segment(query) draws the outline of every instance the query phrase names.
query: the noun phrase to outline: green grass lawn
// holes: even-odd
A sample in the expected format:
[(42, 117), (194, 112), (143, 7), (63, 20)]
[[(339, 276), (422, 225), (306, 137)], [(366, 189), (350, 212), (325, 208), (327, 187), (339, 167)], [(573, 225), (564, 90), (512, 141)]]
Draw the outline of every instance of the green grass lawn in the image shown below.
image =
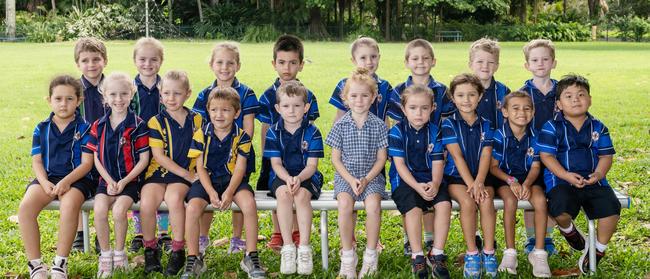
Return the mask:
[[(593, 100), (592, 113), (608, 125), (617, 152), (614, 165), (608, 176), (614, 187), (632, 197), (632, 208), (623, 211), (620, 225), (607, 251), (607, 257), (600, 263), (598, 278), (650, 278), (650, 173), (650, 62), (650, 44), (618, 43), (557, 43), (557, 65), (553, 77), (558, 79), (564, 74), (572, 72), (584, 75), (591, 81)], [(45, 98), (50, 78), (59, 72), (80, 76), (73, 61), (72, 42), (48, 44), (0, 44), (0, 114), (5, 117), (0, 123), (0, 180), (0, 199), (4, 205), (0, 209), (0, 275), (27, 277), (26, 261), (17, 224), (8, 219), (15, 215), (26, 185), (33, 177), (29, 152), (34, 125), (48, 116), (49, 110)], [(348, 43), (306, 43), (305, 68), (298, 78), (315, 93), (319, 102), (321, 117), (316, 122), (324, 136), (329, 131), (336, 111), (328, 103), (331, 92), (338, 81), (352, 71)], [(211, 83), (213, 76), (207, 64), (213, 42), (186, 42), (166, 41), (165, 59), (161, 72), (171, 69), (182, 69), (188, 71), (195, 94)], [(402, 255), (402, 233), (399, 216), (390, 211), (383, 214), (381, 238), (386, 248), (380, 257), (380, 272), (377, 278), (410, 278), (410, 261)], [(245, 44), (241, 46), (242, 68), (237, 78), (261, 94), (276, 77), (271, 65), (272, 48), (270, 44)], [(447, 85), (453, 75), (468, 71), (467, 64), (469, 43), (434, 44), (437, 62), (432, 75)], [(531, 75), (523, 67), (522, 43), (502, 43), (501, 62), (496, 78), (513, 89), (520, 88)], [(404, 80), (408, 74), (403, 64), (403, 44), (381, 44), (382, 57), (378, 74), (395, 85)], [(339, 265), (336, 214), (330, 214), (330, 269), (320, 269), (320, 239), (317, 232), (311, 233), (314, 249), (315, 278), (335, 278)], [(244, 277), (238, 266), (241, 255), (226, 255), (226, 247), (212, 247), (207, 256), (210, 277)], [(108, 42), (109, 62), (105, 72), (120, 71), (135, 74), (132, 58), (133, 41)], [(48, 265), (54, 256), (58, 212), (42, 212), (41, 221), (43, 259)], [(454, 214), (446, 252), (450, 256), (452, 277), (462, 277), (462, 266), (453, 263), (456, 256), (465, 251), (457, 213)], [(72, 278), (89, 278), (96, 273), (97, 255), (72, 255), (69, 271)], [(554, 236), (560, 253), (550, 258), (551, 269), (573, 269), (580, 255), (572, 252), (556, 232)], [(217, 214), (211, 233), (212, 240), (231, 236), (230, 213)], [(261, 242), (262, 260), (273, 277), (279, 276), (279, 256), (263, 248)], [(329, 147), (320, 165), (328, 183), (324, 186), (331, 190), (334, 171), (329, 159)], [(271, 227), (269, 212), (260, 212), (260, 234), (269, 236)], [(525, 278), (531, 277), (531, 268), (522, 252), (519, 257), (519, 275)], [(522, 221), (517, 228), (517, 247), (520, 251), (526, 236)], [(362, 223), (356, 227), (360, 255), (365, 241)], [(504, 247), (502, 221), (497, 222), (497, 236), (499, 247)], [(122, 277), (143, 277), (142, 268), (138, 268)], [(314, 228), (319, 224), (319, 215), (315, 213)], [(586, 230), (584, 219), (581, 215), (579, 224)], [(259, 135), (255, 136), (255, 146), (259, 148)]]

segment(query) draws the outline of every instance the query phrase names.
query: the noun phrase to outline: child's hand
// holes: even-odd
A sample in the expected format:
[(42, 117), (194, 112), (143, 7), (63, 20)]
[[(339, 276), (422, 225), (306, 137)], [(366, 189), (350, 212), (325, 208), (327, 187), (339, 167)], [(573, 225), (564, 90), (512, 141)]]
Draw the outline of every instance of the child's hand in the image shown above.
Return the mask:
[(359, 181), (358, 190), (358, 194), (356, 195), (361, 195), (369, 183), (368, 179), (364, 176)]
[(42, 188), (47, 195), (51, 197), (55, 197), (56, 195), (54, 191), (54, 189), (55, 185), (52, 183), (48, 181), (46, 183), (42, 184), (41, 185)]
[(590, 177), (586, 180), (584, 180), (584, 182), (585, 186), (590, 185), (596, 184), (602, 177), (602, 175), (598, 172), (593, 172), (595, 173), (591, 173), (588, 177)]
[(122, 192), (127, 185), (129, 183), (122, 179), (123, 180), (118, 181), (115, 185), (116, 189), (116, 193), (114, 194), (118, 194)]
[(583, 188), (585, 185), (585, 179), (580, 175), (576, 173), (570, 172), (566, 172), (564, 176), (564, 180), (565, 180), (571, 184), (571, 186), (573, 186), (577, 188)]
[(473, 191), (473, 196), (474, 200), (478, 203), (482, 202), (484, 199), (488, 197), (487, 192), (484, 187), (483, 183), (476, 180), (475, 180), (472, 187)]
[(351, 188), (354, 194), (358, 196), (360, 194), (359, 190), (361, 182), (359, 179), (353, 178), (353, 180), (347, 181)]
[(112, 196), (115, 195), (119, 194), (120, 193), (116, 191), (117, 189), (117, 184), (115, 181), (111, 180), (112, 181), (107, 181), (107, 194)]
[(433, 197), (431, 193), (430, 185), (426, 183), (418, 183), (416, 189), (416, 191), (424, 200), (429, 201), (433, 200)]
[(191, 183), (195, 181), (196, 177), (195, 173), (192, 171), (186, 171), (185, 175), (182, 176), (182, 178)]
[(213, 191), (209, 193), (208, 194), (210, 202), (211, 205), (215, 208), (219, 208), (221, 204), (221, 200), (219, 199), (218, 194), (216, 191)]
[(519, 199), (522, 199), (523, 189), (522, 185), (515, 181), (516, 182), (512, 182), (509, 186), (514, 195)]
[(430, 192), (433, 198), (435, 198), (437, 196), (439, 189), (439, 187), (435, 187), (432, 182), (428, 182), (427, 184), (430, 188)]
[(233, 198), (233, 194), (229, 191), (228, 190), (224, 192), (222, 196), (221, 204), (219, 207), (220, 210), (226, 210), (230, 208), (232, 203)]
[(297, 176), (292, 176), (294, 177), (290, 177), (290, 193), (293, 195), (295, 195), (300, 187), (301, 182), (299, 177)]
[(56, 184), (56, 185), (53, 190), (53, 194), (57, 196), (60, 196), (66, 193), (70, 189), (71, 185), (68, 183), (66, 183), (62, 180)]

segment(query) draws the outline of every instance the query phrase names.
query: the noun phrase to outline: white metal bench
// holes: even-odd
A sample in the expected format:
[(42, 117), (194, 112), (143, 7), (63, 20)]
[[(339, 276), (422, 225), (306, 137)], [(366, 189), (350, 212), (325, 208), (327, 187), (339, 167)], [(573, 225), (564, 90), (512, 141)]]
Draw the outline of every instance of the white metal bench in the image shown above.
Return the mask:
[(446, 39), (450, 39), (456, 42), (462, 41), (463, 38), (462, 31), (452, 30), (450, 31), (446, 30), (444, 31), (439, 31), (436, 33), (436, 37), (437, 41), (441, 42), (445, 40)]
[[(328, 269), (329, 257), (328, 218), (328, 211), (334, 211), (338, 210), (333, 191), (323, 191), (319, 199), (311, 202), (313, 209), (320, 211), (320, 227), (321, 247), (322, 265), (324, 270)], [(93, 208), (93, 200), (85, 201), (81, 208), (82, 215), (84, 242), (84, 252), (89, 252), (89, 213)], [(596, 233), (594, 220), (588, 220), (589, 228), (588, 242), (590, 254), (590, 271), (596, 272), (596, 262), (595, 237)], [(267, 196), (268, 191), (255, 191), (255, 197), (258, 210), (274, 210), (277, 206), (277, 200)], [(616, 195), (623, 209), (630, 208), (631, 202), (629, 197), (615, 190)], [(382, 210), (397, 210), (396, 204), (390, 200), (382, 200), (381, 205)], [(531, 204), (527, 201), (518, 201), (518, 209), (532, 209)], [(48, 210), (58, 210), (60, 205), (59, 201), (57, 200), (50, 203), (45, 209)], [(504, 202), (500, 199), (494, 199), (495, 209), (500, 210), (504, 208)], [(360, 202), (355, 202), (355, 210), (363, 210), (365, 206)], [(459, 210), (459, 206), (456, 202), (452, 201), (452, 210)], [(163, 201), (159, 209), (167, 211), (167, 207)], [(130, 208), (133, 210), (139, 210), (140, 204), (135, 204)], [(209, 204), (205, 211), (216, 211)], [(231, 207), (233, 211), (239, 209), (234, 202)]]

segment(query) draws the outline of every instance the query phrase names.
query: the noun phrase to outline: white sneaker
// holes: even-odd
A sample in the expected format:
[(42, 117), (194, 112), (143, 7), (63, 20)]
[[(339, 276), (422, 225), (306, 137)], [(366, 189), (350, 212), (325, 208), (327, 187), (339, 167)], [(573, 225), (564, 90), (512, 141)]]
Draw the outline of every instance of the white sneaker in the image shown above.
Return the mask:
[(97, 277), (100, 278), (107, 278), (111, 276), (112, 274), (113, 263), (113, 259), (112, 252), (111, 254), (107, 256), (103, 256), (101, 255), (99, 256)]
[(113, 269), (117, 269), (126, 270), (128, 267), (128, 258), (125, 252), (122, 252), (124, 253), (118, 255), (118, 254), (114, 252), (112, 259), (113, 263)]
[(313, 271), (312, 247), (309, 245), (301, 245), (298, 247), (297, 266), (297, 273), (301, 275), (311, 275)]
[(340, 271), (338, 277), (340, 278), (353, 279), (357, 278), (356, 267), (358, 263), (358, 257), (356, 253), (357, 252), (353, 250), (353, 255), (351, 256), (341, 256), (341, 262)]
[(360, 278), (374, 274), (377, 270), (378, 260), (378, 253), (375, 249), (374, 253), (370, 253), (366, 250), (364, 253), (362, 266), (358, 276)]
[(548, 262), (548, 253), (544, 250), (539, 250), (535, 249), (530, 253), (528, 255), (528, 259), (532, 267), (533, 276), (540, 278), (550, 278), (552, 275)]
[(66, 279), (68, 278), (67, 271), (67, 260), (64, 260), (60, 263), (58, 263), (54, 262), (50, 269), (50, 278), (55, 279)]
[(293, 244), (283, 245), (281, 249), (281, 261), (280, 272), (283, 274), (292, 274), (296, 273), (296, 246), (292, 243)]
[(48, 269), (46, 265), (41, 262), (37, 265), (33, 265), (28, 260), (28, 267), (30, 274), (30, 279), (47, 279), (48, 277)]
[(518, 274), (516, 270), (518, 265), (517, 258), (517, 253), (515, 249), (506, 249), (503, 254), (502, 260), (500, 266), (499, 264), (498, 271), (501, 272), (506, 272), (510, 274), (514, 275)]

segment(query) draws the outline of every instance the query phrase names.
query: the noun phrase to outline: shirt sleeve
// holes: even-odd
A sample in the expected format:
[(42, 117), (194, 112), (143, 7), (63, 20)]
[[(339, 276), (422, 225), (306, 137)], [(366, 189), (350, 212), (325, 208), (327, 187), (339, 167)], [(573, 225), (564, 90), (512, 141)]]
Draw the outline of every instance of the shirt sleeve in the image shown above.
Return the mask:
[(40, 133), (41, 133), (40, 128), (40, 124), (35, 127), (33, 134), (32, 146), (31, 151), (31, 156), (41, 154), (41, 150)]
[(274, 130), (275, 129), (270, 128), (267, 130), (265, 144), (263, 153), (263, 157), (268, 158), (279, 157), (283, 156), (281, 154), (281, 148), (278, 143), (277, 140), (277, 136)]
[(341, 131), (342, 129), (342, 125), (340, 125), (341, 121), (337, 121), (332, 127), (332, 128), (328, 134), (326, 139), (325, 144), (329, 145), (332, 149), (335, 149), (342, 150), (342, 135)]
[(445, 119), (442, 124), (441, 134), (442, 138), (441, 139), (442, 144), (445, 146), (449, 144), (458, 143), (458, 137), (455, 129), (454, 129), (452, 121), (449, 119)]
[(443, 85), (442, 88), (444, 90), (440, 90), (439, 93), (443, 95), (442, 100), (442, 105), (441, 118), (445, 119), (444, 118), (448, 117), (453, 114), (456, 110), (456, 108), (453, 102), (451, 101), (446, 93), (448, 89), (447, 88), (447, 87)]
[(259, 102), (259, 106), (258, 111), (256, 117), (260, 122), (268, 124), (272, 124), (271, 114), (271, 110), (270, 106), (274, 105), (270, 103), (268, 99), (269, 90), (266, 90), (260, 97)]
[(90, 129), (89, 134), (90, 137), (86, 145), (86, 149), (87, 148), (93, 152), (97, 152), (98, 150), (97, 146), (98, 144), (99, 137), (98, 136), (98, 124), (99, 120), (96, 120), (92, 125)]
[(401, 125), (397, 124), (399, 125), (395, 125), (390, 129), (388, 139), (389, 142), (388, 155), (392, 157), (406, 157), (404, 149), (404, 142), (403, 135), (399, 127)]
[(161, 125), (157, 118), (157, 117), (154, 116), (149, 120), (147, 124), (149, 128), (149, 145), (152, 147), (160, 148), (164, 148), (163, 132), (162, 129)]
[(504, 138), (503, 133), (501, 129), (495, 131), (494, 136), (492, 153), (492, 157), (496, 160), (500, 162), (503, 160), (504, 140)]
[(88, 142), (90, 141), (91, 137), (90, 133), (91, 127), (91, 125), (89, 124), (85, 124), (84, 129), (85, 130), (81, 132), (81, 140), (80, 138), (81, 149), (83, 153), (93, 153), (93, 151), (92, 150), (88, 148)]
[(255, 114), (258, 112), (260, 106), (255, 94), (253, 90), (249, 88), (246, 88), (246, 93), (245, 91), (244, 97), (242, 101), (242, 115)]
[[(533, 162), (537, 162), (541, 161), (539, 153), (538, 140), (536, 137), (532, 139), (533, 140), (529, 149), (532, 148), (533, 152)], [(542, 175), (544, 174), (539, 174)]]
[(316, 120), (320, 115), (318, 107), (318, 104), (316, 96), (310, 91), (308, 91), (309, 97), (310, 107), (308, 113), (307, 120), (312, 121)]
[(540, 153), (547, 153), (553, 155), (557, 155), (558, 145), (558, 140), (556, 132), (556, 128), (550, 120), (544, 124), (539, 134), (539, 137), (537, 143)]
[(379, 149), (386, 148), (389, 146), (388, 143), (388, 131), (387, 127), (383, 121), (382, 123), (380, 119), (378, 122), (380, 123), (378, 131), (378, 140), (376, 148)]
[(335, 107), (336, 108), (343, 111), (347, 111), (347, 108), (344, 103), (341, 96), (341, 93), (345, 85), (346, 79), (342, 79), (342, 80), (338, 82), (332, 93), (332, 95), (329, 100), (329, 103)]
[(142, 154), (140, 153), (146, 152), (150, 150), (149, 143), (149, 130), (146, 124), (145, 124), (143, 120), (136, 128), (135, 134), (135, 138), (133, 139), (134, 143), (134, 147), (136, 154)]
[(433, 143), (433, 147), (431, 153), (430, 151), (429, 160), (432, 161), (444, 161), (443, 148), (442, 142), (441, 139), (440, 132), (437, 128), (436, 130), (431, 141)]
[(597, 141), (598, 151), (598, 155), (612, 155), (616, 153), (607, 127), (606, 126), (601, 124), (601, 128), (599, 132), (598, 140)]
[(192, 110), (202, 115), (204, 118), (208, 118), (206, 107), (207, 98), (209, 94), (209, 87), (201, 91), (198, 95), (192, 108)]
[(483, 143), (483, 147), (493, 146), (493, 144), (494, 130), (492, 129), (489, 121), (485, 121), (483, 124), (484, 131), (482, 143)]
[(249, 156), (251, 151), (252, 145), (250, 137), (246, 133), (242, 131), (241, 134), (239, 141), (237, 145), (237, 153), (240, 155), (247, 157)]
[(308, 148), (307, 153), (308, 151), (308, 157), (313, 158), (323, 158), (324, 156), (324, 149), (323, 145), (322, 136), (319, 130), (319, 129), (314, 126), (311, 127), (313, 127), (313, 131), (308, 144)]
[(389, 92), (388, 114), (388, 116), (396, 121), (401, 121), (403, 118), (403, 113), (400, 106), (400, 90), (401, 86), (399, 86)]
[(188, 158), (197, 158), (204, 150), (204, 142), (205, 142), (203, 129), (195, 129), (197, 130), (193, 132), (192, 141), (190, 145), (190, 149), (188, 151)]

